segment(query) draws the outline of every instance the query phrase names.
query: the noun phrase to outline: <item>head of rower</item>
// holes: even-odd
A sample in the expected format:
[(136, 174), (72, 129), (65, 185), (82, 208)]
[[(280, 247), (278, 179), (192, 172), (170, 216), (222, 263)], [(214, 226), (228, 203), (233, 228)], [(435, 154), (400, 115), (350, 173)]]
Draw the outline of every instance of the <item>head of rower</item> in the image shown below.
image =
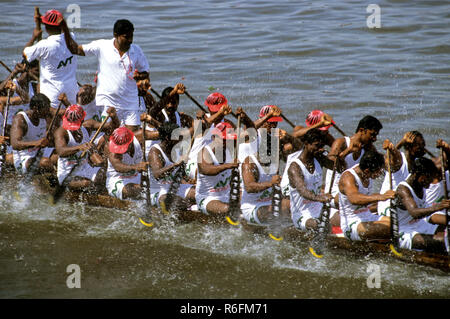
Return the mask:
[(50, 108), (51, 103), (47, 96), (41, 93), (38, 93), (31, 98), (29, 106), (31, 108), (29, 109), (33, 111), (33, 115), (32, 117), (44, 119), (50, 116)]
[(128, 51), (130, 47), (133, 42), (134, 28), (133, 24), (128, 20), (124, 19), (120, 19), (115, 22), (113, 29), (114, 41), (114, 45), (120, 52), (124, 53)]
[(384, 160), (384, 156), (376, 151), (371, 150), (364, 153), (359, 164), (359, 167), (366, 178), (375, 179), (379, 177), (383, 173), (384, 169), (385, 162)]
[(406, 133), (403, 139), (403, 143), (402, 144), (406, 150), (409, 154), (410, 157), (415, 158), (421, 157), (425, 155), (426, 151), (425, 150), (425, 140), (422, 134), (418, 131), (411, 131)]
[(266, 116), (271, 113), (273, 115), (270, 118), (265, 121), (261, 127), (262, 128), (266, 129), (268, 134), (271, 134), (271, 129), (274, 129), (278, 127), (278, 122), (282, 122), (283, 120), (281, 116), (280, 117), (281, 111), (277, 106), (273, 105), (267, 105), (265, 106), (264, 106), (260, 109), (259, 118), (262, 118)]
[(319, 156), (323, 154), (325, 150), (326, 141), (326, 137), (320, 129), (316, 128), (309, 130), (303, 137), (304, 146), (303, 147), (304, 152), (306, 152), (314, 157)]
[(414, 160), (410, 177), (408, 181), (414, 189), (425, 189), (429, 188), (433, 180), (433, 178), (439, 174), (439, 172), (436, 166), (433, 161), (427, 158), (423, 157), (419, 157)]
[(380, 121), (371, 115), (367, 115), (360, 120), (356, 129), (355, 133), (360, 135), (360, 141), (363, 146), (372, 146), (374, 142), (376, 142), (379, 133), (383, 126)]
[(50, 35), (56, 35), (61, 34), (62, 31), (61, 24), (63, 17), (62, 13), (58, 10), (52, 9), (53, 10), (48, 10), (45, 15), (40, 18), (41, 22), (44, 24), (46, 32)]

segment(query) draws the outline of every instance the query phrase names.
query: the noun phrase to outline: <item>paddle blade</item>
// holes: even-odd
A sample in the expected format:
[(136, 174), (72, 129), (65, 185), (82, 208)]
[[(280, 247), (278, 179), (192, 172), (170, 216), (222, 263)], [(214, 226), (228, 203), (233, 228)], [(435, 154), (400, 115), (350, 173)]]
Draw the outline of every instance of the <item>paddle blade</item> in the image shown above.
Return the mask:
[(319, 233), (314, 237), (310, 243), (309, 250), (309, 251), (314, 257), (318, 258), (322, 258), (324, 254), (323, 254), (325, 247), (325, 238), (323, 238), (323, 235)]

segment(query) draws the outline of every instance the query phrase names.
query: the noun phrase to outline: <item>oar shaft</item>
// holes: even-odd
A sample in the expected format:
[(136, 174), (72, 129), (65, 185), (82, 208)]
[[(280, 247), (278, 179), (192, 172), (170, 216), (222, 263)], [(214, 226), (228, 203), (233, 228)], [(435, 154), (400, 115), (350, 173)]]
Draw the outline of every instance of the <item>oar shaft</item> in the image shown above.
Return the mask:
[[(92, 138), (91, 137), (90, 143), (93, 143), (97, 137), (98, 135), (101, 131), (108, 120), (110, 116), (109, 113), (104, 120), (102, 122), (100, 126), (97, 130)], [(85, 156), (87, 151), (83, 151), (80, 157), (81, 158), (83, 158)]]
[[(36, 21), (35, 22), (35, 28), (40, 31), (41, 29), (41, 25), (40, 20)], [(40, 16), (39, 7), (36, 6), (35, 9), (35, 16), (41, 17)], [(42, 38), (42, 35), (39, 35), (38, 40), (39, 42)]]
[(295, 127), (295, 124), (288, 119), (283, 113), (281, 113), (281, 117), (293, 128)]
[(0, 60), (0, 64), (10, 73), (14, 72), (4, 63), (4, 62)]
[(343, 136), (347, 136), (346, 133), (341, 130), (336, 124), (332, 124), (335, 129)]

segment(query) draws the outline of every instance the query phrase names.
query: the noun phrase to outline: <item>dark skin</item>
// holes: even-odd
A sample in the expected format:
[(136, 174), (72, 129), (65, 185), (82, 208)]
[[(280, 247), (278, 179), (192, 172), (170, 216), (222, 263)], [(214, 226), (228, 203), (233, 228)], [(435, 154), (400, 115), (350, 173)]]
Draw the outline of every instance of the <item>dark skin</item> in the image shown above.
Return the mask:
[[(105, 146), (104, 151), (111, 164), (116, 171), (120, 173), (132, 173), (136, 171), (141, 172), (147, 170), (149, 163), (143, 161), (139, 163), (131, 165), (123, 163), (123, 154), (109, 152), (109, 141)], [(129, 183), (123, 188), (122, 195), (124, 199), (129, 198), (138, 198), (142, 191), (141, 185), (137, 184)], [(128, 147), (126, 152), (133, 158), (135, 150), (133, 142), (131, 142)], [(135, 134), (138, 141), (142, 144), (144, 140), (143, 138), (142, 129)]]
[[(209, 176), (213, 176), (217, 175), (223, 171), (239, 167), (237, 161), (233, 163), (225, 163), (226, 158), (225, 154), (227, 145), (226, 140), (216, 136), (213, 136), (213, 142), (209, 145), (214, 153), (216, 147), (223, 149), (222, 164), (214, 165), (211, 156), (205, 148), (199, 153), (198, 169), (201, 174)], [(224, 216), (228, 213), (229, 207), (227, 203), (224, 203), (218, 200), (212, 200), (207, 204), (206, 209), (209, 213), (216, 215)]]
[[(61, 157), (68, 157), (79, 152), (93, 150), (97, 151), (89, 156), (90, 163), (94, 166), (102, 166), (103, 161), (97, 150), (96, 146), (89, 142), (74, 146), (66, 146), (69, 141), (69, 137), (66, 129), (61, 126), (56, 130), (54, 135), (55, 141), (55, 149), (57, 154)], [(102, 131), (109, 133), (119, 126), (120, 122), (117, 116), (114, 108), (110, 107), (107, 111), (112, 120), (103, 127)], [(92, 182), (86, 178), (76, 177), (69, 183), (68, 187), (77, 190), (92, 187)], [(94, 120), (87, 120), (82, 123), (82, 126), (88, 130), (88, 133), (98, 130), (101, 125), (102, 124)], [(94, 182), (97, 186), (104, 185), (106, 178), (104, 170), (100, 170), (98, 173)], [(72, 135), (77, 143), (81, 143), (83, 136), (81, 128), (75, 131), (71, 131)]]
[[(163, 156), (160, 151), (156, 148), (152, 148), (149, 153), (149, 158), (150, 168), (154, 177), (158, 179), (164, 178), (165, 176), (169, 175), (178, 167), (183, 163), (183, 159), (181, 159), (177, 162), (167, 166)], [(171, 154), (172, 148), (180, 141), (167, 140), (163, 140), (160, 144), (161, 148), (165, 154)], [(186, 205), (195, 203), (195, 187), (191, 187), (185, 199), (178, 197), (182, 201), (187, 201)], [(160, 199), (161, 201), (165, 201), (166, 195), (162, 195)]]
[(360, 128), (354, 135), (350, 137), (350, 144), (348, 148), (344, 137), (336, 139), (332, 145), (328, 156), (330, 160), (335, 161), (338, 157), (337, 166), (337, 170), (340, 174), (347, 168), (344, 159), (348, 154), (352, 154), (354, 160), (358, 159), (361, 155), (362, 149), (369, 150), (376, 150), (373, 144), (376, 140), (379, 133), (379, 131), (368, 129)]
[[(397, 194), (400, 200), (400, 208), (406, 209), (413, 219), (419, 219), (428, 216), (437, 211), (450, 208), (450, 200), (443, 200), (435, 205), (425, 208), (418, 208), (411, 191), (405, 186), (399, 185), (397, 189)], [(412, 248), (417, 249), (423, 249), (435, 252), (444, 252), (445, 250), (443, 227), (442, 225), (434, 235), (416, 234), (412, 240)], [(415, 173), (410, 175), (410, 176), (406, 181), (413, 189), (416, 194), (419, 198), (423, 198), (424, 194), (423, 189), (429, 187), (432, 181), (432, 177), (427, 174), (421, 175)]]
[[(315, 194), (308, 189), (304, 180), (304, 176), (301, 169), (297, 163), (293, 162), (288, 169), (289, 183), (298, 190), (299, 194), (304, 198), (311, 201), (317, 201), (325, 204), (333, 200), (333, 196), (327, 193)], [(310, 173), (313, 174), (315, 169), (314, 164), (314, 158), (318, 161), (321, 166), (331, 169), (333, 169), (333, 162), (323, 155), (324, 149), (324, 144), (320, 141), (316, 141), (312, 143), (305, 143), (302, 152), (298, 158), (303, 162)], [(306, 223), (306, 227), (312, 229), (317, 229), (318, 225), (316, 220), (310, 218)]]
[[(395, 198), (395, 191), (389, 190), (383, 194), (372, 194), (366, 195), (359, 192), (358, 185), (355, 178), (349, 171), (343, 173), (339, 181), (339, 190), (342, 194), (346, 195), (351, 204), (359, 206), (367, 206), (374, 203)], [(390, 239), (390, 217), (383, 216), (380, 220), (369, 222), (362, 222), (358, 225), (357, 230), (362, 240), (375, 239)], [(370, 179), (376, 179), (382, 172), (382, 168), (374, 172), (370, 172), (368, 169), (362, 170), (357, 164), (355, 171), (361, 180), (364, 187), (368, 187)]]

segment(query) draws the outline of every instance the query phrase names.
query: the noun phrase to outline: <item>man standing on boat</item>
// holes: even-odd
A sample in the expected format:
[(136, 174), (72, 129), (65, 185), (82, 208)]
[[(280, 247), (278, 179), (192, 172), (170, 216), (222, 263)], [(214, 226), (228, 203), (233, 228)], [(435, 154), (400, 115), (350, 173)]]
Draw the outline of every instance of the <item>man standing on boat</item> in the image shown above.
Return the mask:
[(377, 202), (395, 198), (395, 191), (389, 190), (382, 194), (372, 193), (372, 182), (382, 173), (384, 165), (384, 156), (375, 151), (369, 150), (362, 155), (359, 163), (343, 172), (339, 180), (339, 200), (340, 226), (345, 236), (349, 239), (354, 241), (386, 239), (390, 239), (390, 218), (372, 213), (370, 205)]
[(70, 33), (65, 20), (62, 20), (61, 26), (64, 33), (67, 46), (72, 53), (80, 56), (91, 55), (96, 56), (98, 60), (98, 71), (96, 97), (96, 105), (104, 107), (102, 116), (106, 116), (106, 112), (109, 106), (115, 107), (119, 118), (126, 127), (134, 132), (139, 129), (140, 121), (140, 114), (138, 92), (136, 81), (149, 79), (149, 64), (141, 48), (133, 42), (134, 25), (128, 20), (122, 19), (115, 22), (113, 30), (114, 37), (110, 39), (97, 40), (85, 45), (78, 45), (73, 38)]
[[(39, 92), (44, 94), (50, 99), (51, 107), (57, 108), (59, 94), (65, 92), (71, 101), (75, 100), (76, 93), (78, 89), (76, 77), (77, 63), (77, 57), (72, 54), (66, 45), (62, 31), (62, 26), (63, 16), (58, 10), (50, 10), (43, 16), (34, 16), (36, 22), (44, 24), (49, 37), (40, 41), (33, 45), (33, 43), (41, 36), (42, 31), (35, 28), (32, 37), (23, 50), (23, 55), (29, 63), (36, 59), (40, 61), (40, 69)], [(74, 38), (73, 33), (69, 37)]]

